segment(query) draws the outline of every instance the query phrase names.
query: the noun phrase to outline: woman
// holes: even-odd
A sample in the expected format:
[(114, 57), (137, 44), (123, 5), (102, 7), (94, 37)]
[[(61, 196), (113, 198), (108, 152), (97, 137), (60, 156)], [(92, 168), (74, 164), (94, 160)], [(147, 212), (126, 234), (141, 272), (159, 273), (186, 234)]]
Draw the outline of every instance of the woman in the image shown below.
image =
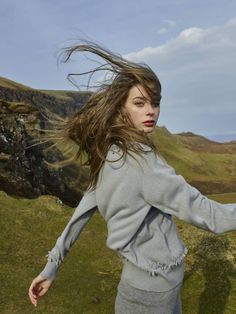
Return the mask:
[(71, 118), (57, 122), (61, 124), (56, 137), (66, 141), (71, 140), (79, 146), (74, 158), (56, 164), (60, 166), (86, 155), (88, 159), (83, 163), (90, 166), (89, 186), (62, 234), (58, 238), (52, 250), (47, 253), (48, 261), (41, 273), (33, 280), (29, 290), (29, 298), (36, 307), (38, 301), (49, 289), (56, 277), (57, 272), (67, 253), (97, 209), (107, 222), (108, 235), (106, 245), (116, 251), (124, 263), (115, 303), (115, 314), (137, 313), (182, 313), (180, 293), (184, 274), (184, 258), (187, 253), (187, 249), (177, 233), (176, 227), (172, 219), (173, 215), (198, 227), (217, 234), (236, 229), (236, 204), (221, 204), (207, 198), (186, 182), (182, 176), (176, 174), (174, 169), (159, 155), (151, 137), (160, 113), (161, 85), (156, 75), (147, 65), (130, 62), (90, 42), (66, 49), (66, 62), (74, 52), (83, 51), (91, 52), (105, 59), (107, 63), (99, 67), (94, 72), (103, 69), (111, 71), (113, 76), (102, 84), (83, 107)]

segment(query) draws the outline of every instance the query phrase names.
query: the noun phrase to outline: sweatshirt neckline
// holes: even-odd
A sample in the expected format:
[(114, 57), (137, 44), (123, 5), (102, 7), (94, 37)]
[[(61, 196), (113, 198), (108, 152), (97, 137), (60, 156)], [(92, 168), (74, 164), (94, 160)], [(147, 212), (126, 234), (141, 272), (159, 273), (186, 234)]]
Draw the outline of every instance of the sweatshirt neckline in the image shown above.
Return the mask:
[[(144, 152), (148, 152), (152, 151), (152, 148), (149, 146), (145, 144), (139, 142), (135, 142), (136, 145), (141, 147), (141, 148)], [(117, 152), (121, 151), (120, 150), (119, 146), (117, 144), (113, 143), (111, 146), (111, 149)]]

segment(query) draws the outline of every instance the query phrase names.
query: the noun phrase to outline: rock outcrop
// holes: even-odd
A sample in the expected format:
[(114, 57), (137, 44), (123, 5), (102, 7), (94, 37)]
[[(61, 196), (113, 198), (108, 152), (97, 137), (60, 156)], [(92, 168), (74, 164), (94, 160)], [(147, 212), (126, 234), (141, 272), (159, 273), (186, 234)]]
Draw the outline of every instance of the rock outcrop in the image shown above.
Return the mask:
[(45, 150), (46, 146), (43, 144), (31, 146), (35, 139), (40, 140), (40, 132), (37, 130), (48, 126), (47, 122), (39, 109), (44, 107), (53, 111), (62, 116), (72, 115), (83, 102), (87, 100), (90, 95), (89, 93), (80, 95), (75, 92), (68, 102), (63, 101), (47, 94), (31, 89), (27, 90), (15, 89), (0, 87), (0, 189), (16, 197), (34, 198), (44, 194), (49, 194), (56, 195), (64, 203), (73, 207), (77, 206), (82, 195), (82, 190), (85, 188), (87, 177), (86, 171), (75, 164), (58, 169), (54, 169), (46, 165), (45, 161), (52, 162), (64, 159), (62, 153), (55, 147), (49, 150)]

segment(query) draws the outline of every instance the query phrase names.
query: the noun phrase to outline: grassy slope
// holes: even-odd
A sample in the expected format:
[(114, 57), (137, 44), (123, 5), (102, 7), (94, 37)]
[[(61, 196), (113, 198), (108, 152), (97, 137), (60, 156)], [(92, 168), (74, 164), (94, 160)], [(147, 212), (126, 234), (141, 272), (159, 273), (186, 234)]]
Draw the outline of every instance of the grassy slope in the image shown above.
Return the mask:
[(31, 90), (33, 89), (27, 86), (16, 82), (6, 78), (0, 76), (0, 86), (13, 89)]
[[(42, 313), (61, 313), (65, 314), (80, 313), (93, 314), (97, 313), (106, 314), (112, 313), (122, 264), (117, 255), (106, 247), (106, 226), (101, 216), (97, 212), (83, 231), (79, 239), (74, 245), (61, 267), (56, 280), (48, 293), (40, 302), (35, 310), (28, 298), (28, 289), (32, 279), (42, 270), (46, 262), (45, 254), (54, 246), (56, 239), (64, 228), (75, 209), (57, 204), (55, 197), (44, 196), (34, 200), (22, 199), (16, 200), (8, 196), (4, 192), (0, 192), (1, 259), (0, 278), (1, 282), (0, 299), (0, 312), (7, 314), (22, 313), (26, 314), (35, 312)], [(185, 260), (185, 279), (181, 293), (184, 312), (194, 314), (201, 310), (201, 313), (234, 313), (236, 305), (236, 273), (235, 269), (236, 263), (236, 255), (235, 232), (217, 235), (198, 229), (174, 218), (181, 236), (189, 250)], [(232, 203), (236, 201), (236, 193), (221, 196), (208, 196), (213, 199)], [(214, 305), (215, 312), (211, 311)]]
[[(228, 153), (223, 144), (222, 149), (218, 149), (219, 153), (211, 152), (206, 143), (206, 147), (205, 151), (194, 150), (194, 146), (190, 149), (184, 145), (184, 138), (182, 141), (180, 136), (174, 135), (168, 132), (165, 128), (162, 127), (157, 129), (154, 136), (155, 142), (160, 152), (168, 162), (170, 164), (175, 168), (177, 173), (182, 174), (187, 180), (194, 181), (218, 181), (220, 182), (225, 181), (227, 186), (228, 181), (235, 179), (236, 175), (236, 154)], [(235, 144), (228, 145), (235, 148)]]
[[(50, 95), (62, 100), (70, 100), (72, 94), (74, 93), (78, 94), (78, 92), (76, 91), (72, 91), (64, 90), (66, 91), (60, 90), (54, 90), (34, 89), (30, 87), (16, 82), (0, 76), (0, 86), (2, 87), (14, 89), (18, 89), (26, 91), (33, 91), (31, 90), (42, 92), (42, 93)], [(79, 91), (80, 94), (84, 93), (82, 92), (84, 91)]]

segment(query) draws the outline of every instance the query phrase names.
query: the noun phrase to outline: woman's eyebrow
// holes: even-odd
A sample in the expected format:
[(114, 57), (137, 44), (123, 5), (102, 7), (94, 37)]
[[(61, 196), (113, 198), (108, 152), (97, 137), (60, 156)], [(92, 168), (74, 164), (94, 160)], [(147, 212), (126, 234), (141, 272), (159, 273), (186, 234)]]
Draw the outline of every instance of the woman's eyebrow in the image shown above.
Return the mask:
[[(148, 98), (141, 96), (137, 96), (132, 99), (134, 100), (135, 99), (148, 100)], [(154, 101), (159, 102), (160, 102), (161, 98), (161, 96), (157, 97), (154, 97)]]
[(146, 97), (138, 96), (137, 96), (132, 99), (134, 99), (138, 98), (139, 99), (146, 99)]

